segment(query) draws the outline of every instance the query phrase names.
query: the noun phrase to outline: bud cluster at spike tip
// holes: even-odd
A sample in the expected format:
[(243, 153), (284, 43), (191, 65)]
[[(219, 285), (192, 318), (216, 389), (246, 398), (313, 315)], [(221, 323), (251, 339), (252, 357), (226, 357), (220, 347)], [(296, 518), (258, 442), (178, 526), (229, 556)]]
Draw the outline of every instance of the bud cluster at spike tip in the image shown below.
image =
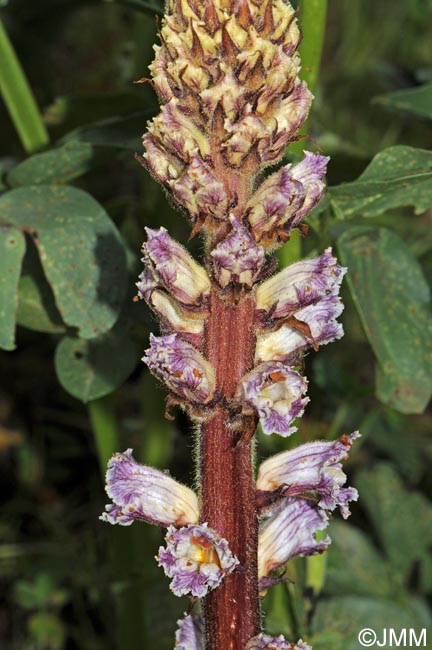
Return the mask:
[[(149, 124), (143, 139), (145, 164), (156, 180), (164, 185), (178, 206), (184, 209), (193, 222), (211, 231), (217, 230), (229, 220), (230, 208), (236, 208), (236, 224), (231, 224), (235, 232), (245, 239), (240, 227), (248, 226), (250, 234), (260, 246), (271, 248), (287, 240), (290, 232), (314, 208), (324, 189), (323, 178), (329, 158), (307, 152), (303, 161), (295, 165), (286, 165), (267, 179), (253, 192), (261, 167), (280, 162), (287, 145), (307, 118), (312, 99), (311, 93), (299, 78), (300, 62), (297, 51), (300, 35), (293, 7), (283, 0), (229, 2), (222, 0), (195, 3), (187, 0), (172, 0), (160, 32), (161, 46), (155, 46), (155, 59), (150, 68), (155, 88), (162, 104), (161, 111)], [(250, 179), (250, 197), (247, 203), (237, 210), (238, 202), (243, 200), (227, 177), (241, 173), (246, 166)], [(251, 257), (245, 260), (245, 272), (250, 271)], [(224, 287), (228, 276), (224, 272), (220, 281)], [(237, 266), (232, 272), (238, 276), (242, 275)]]

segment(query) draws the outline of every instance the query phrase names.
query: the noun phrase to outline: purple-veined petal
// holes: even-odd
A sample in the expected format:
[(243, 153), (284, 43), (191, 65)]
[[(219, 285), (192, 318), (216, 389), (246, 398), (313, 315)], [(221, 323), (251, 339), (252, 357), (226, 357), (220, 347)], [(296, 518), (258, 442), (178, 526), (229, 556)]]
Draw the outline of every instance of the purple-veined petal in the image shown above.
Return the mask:
[(274, 638), (266, 633), (261, 633), (250, 640), (247, 644), (245, 650), (312, 650), (312, 647), (305, 643), (300, 639), (296, 644), (287, 642), (282, 634)]
[(208, 216), (217, 219), (225, 219), (228, 206), (228, 199), (226, 190), (223, 184), (216, 177), (213, 170), (210, 169), (197, 154), (191, 152), (189, 159), (189, 163), (184, 173), (180, 177), (167, 182), (175, 198), (187, 211), (190, 217), (194, 220), (198, 218), (202, 219)]
[(305, 189), (306, 194), (305, 199), (301, 208), (297, 213), (294, 220), (290, 224), (291, 228), (295, 227), (316, 205), (324, 192), (325, 186), (322, 180), (326, 172), (327, 164), (331, 158), (314, 153), (304, 151), (305, 156), (303, 160), (292, 167), (292, 177), (301, 183)]
[(212, 399), (215, 389), (215, 374), (212, 366), (194, 346), (180, 338), (177, 334), (173, 334), (157, 337), (150, 334), (150, 346), (143, 359), (153, 374), (166, 384), (175, 394), (184, 399), (197, 403), (207, 403)]
[(319, 258), (305, 259), (290, 265), (258, 286), (256, 291), (257, 309), (266, 312), (271, 312), (272, 319), (286, 318), (301, 308), (315, 303), (328, 295), (337, 295), (346, 269), (338, 264), (336, 259), (332, 254), (332, 249), (328, 248)]
[(174, 594), (178, 596), (189, 594), (198, 597), (202, 597), (221, 583), (225, 576), (233, 571), (239, 562), (229, 549), (228, 542), (211, 529), (206, 523), (199, 525), (189, 525), (178, 530), (173, 525), (169, 528), (166, 537), (167, 547), (160, 547), (157, 559), (168, 577), (172, 578), (170, 587)]
[(232, 230), (225, 239), (216, 246), (211, 254), (215, 263), (213, 264), (215, 275), (220, 285), (224, 288), (231, 282), (252, 286), (265, 260), (264, 250), (256, 244), (254, 239), (247, 228), (238, 221), (235, 217), (231, 216), (230, 221), (232, 226)]
[[(140, 282), (151, 281), (159, 283), (177, 300), (184, 305), (193, 307), (200, 306), (210, 290), (210, 280), (207, 273), (203, 267), (197, 263), (185, 248), (169, 236), (165, 228), (155, 229), (146, 228), (148, 239), (143, 245), (144, 261), (146, 265), (150, 267), (150, 271), (140, 278)], [(146, 285), (142, 288), (138, 282), (137, 286), (140, 292), (146, 297)]]
[(281, 362), (267, 362), (259, 365), (242, 380), (240, 387), (240, 399), (252, 407), (258, 412), (264, 433), (268, 435), (275, 433), (285, 437), (290, 435), (298, 429), (291, 425), (295, 419), (302, 415), (309, 398), (302, 397), (307, 389), (307, 380), (297, 372)]
[(348, 456), (352, 444), (360, 435), (357, 431), (348, 436), (344, 435), (338, 440), (306, 443), (294, 449), (274, 455), (260, 464), (257, 481), (257, 490), (270, 492), (280, 489), (285, 496), (298, 496), (309, 492), (316, 493), (319, 499), (318, 504), (321, 508), (332, 510), (339, 506), (342, 516), (346, 519), (349, 515), (348, 501), (358, 499), (358, 492), (353, 488), (342, 488), (346, 481), (346, 476), (342, 469), (341, 461)]
[(308, 326), (311, 336), (287, 324), (282, 324), (276, 331), (258, 336), (255, 357), (256, 361), (285, 360), (291, 359), (301, 352), (317, 345), (324, 345), (342, 337), (344, 332), (342, 325), (335, 320), (342, 313), (344, 306), (339, 296), (330, 294), (324, 297), (315, 304), (307, 305), (296, 312), (295, 317), (300, 323), (304, 323)]
[(204, 650), (203, 627), (203, 623), (201, 614), (185, 614), (184, 618), (177, 621), (178, 628), (175, 637), (175, 650)]
[[(193, 120), (187, 114), (187, 108), (183, 107), (177, 98), (173, 98), (166, 104), (162, 106), (159, 114), (149, 123), (148, 132), (150, 134), (166, 148), (173, 152), (181, 161), (187, 164), (191, 151), (199, 151), (202, 158), (210, 154), (210, 145), (208, 137), (197, 127)], [(144, 147), (148, 141), (144, 138)]]
[(113, 524), (130, 525), (135, 519), (167, 527), (173, 524), (180, 526), (198, 521), (199, 512), (197, 495), (190, 489), (176, 481), (167, 474), (151, 467), (137, 463), (132, 456), (132, 450), (128, 449), (125, 453), (117, 453), (109, 460), (106, 476), (106, 490), (113, 503), (106, 506), (106, 510), (99, 519)]
[(202, 347), (204, 330), (204, 314), (201, 312), (196, 312), (182, 308), (173, 298), (164, 291), (154, 290), (151, 293), (147, 301), (154, 311), (159, 317), (163, 326), (165, 331), (179, 333), (186, 340), (200, 349)]
[(289, 497), (279, 502), (261, 521), (258, 546), (258, 571), (260, 579), (266, 578), (271, 571), (280, 567), (297, 555), (305, 556), (319, 553), (326, 550), (331, 541), (328, 536), (318, 542), (316, 538), (316, 531), (326, 529), (329, 520), (324, 511), (310, 503), (308, 500)]
[(287, 233), (299, 224), (302, 218), (311, 211), (321, 197), (325, 187), (322, 181), (329, 158), (316, 154), (305, 152), (305, 158), (296, 165), (286, 165), (266, 179), (254, 194), (246, 207), (246, 214), (257, 241), (266, 246), (270, 246), (278, 242), (280, 237)]

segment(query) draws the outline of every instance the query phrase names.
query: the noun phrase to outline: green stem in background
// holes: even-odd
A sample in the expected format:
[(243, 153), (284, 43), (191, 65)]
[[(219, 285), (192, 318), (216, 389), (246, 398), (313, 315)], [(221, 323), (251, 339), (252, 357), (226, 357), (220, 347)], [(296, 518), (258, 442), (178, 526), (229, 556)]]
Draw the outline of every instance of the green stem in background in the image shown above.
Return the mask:
[(49, 144), (49, 136), (27, 79), (13, 48), (3, 24), (0, 19), (0, 92), (24, 149), (29, 154), (43, 148)]
[[(308, 611), (308, 616), (312, 613), (315, 607), (316, 600), (320, 593), (324, 585), (327, 565), (327, 553), (322, 553), (324, 554), (306, 557), (306, 572), (305, 585), (306, 595), (309, 602)], [(317, 531), (316, 537), (318, 541), (325, 537), (325, 533), (322, 531)]]
[[(299, 4), (299, 22), (303, 35), (299, 48), (302, 65), (300, 76), (302, 80), (307, 82), (309, 88), (313, 94), (317, 86), (322, 51), (324, 40), (327, 10), (327, 0), (301, 0)], [(278, 258), (282, 268), (302, 258), (301, 238), (297, 230), (292, 233), (290, 241), (281, 248), (278, 254)], [(302, 139), (289, 146), (288, 152), (294, 156), (301, 157), (306, 142)], [(308, 130), (308, 120), (299, 131), (299, 135), (306, 134)]]
[[(312, 93), (316, 92), (325, 32), (327, 9), (327, 0), (301, 0), (299, 7), (299, 22), (303, 35), (299, 48), (299, 52), (302, 64), (302, 69), (300, 75), (301, 79), (306, 82)], [(301, 156), (304, 148), (304, 140), (300, 140), (290, 145), (289, 152), (295, 155)], [(308, 133), (308, 122), (307, 120), (299, 132), (299, 135)]]
[[(145, 595), (141, 585), (136, 583), (141, 580), (141, 571), (140, 562), (142, 556), (139, 537), (142, 530), (137, 529), (116, 527), (111, 531), (111, 562), (113, 595), (116, 606), (116, 619), (114, 628), (116, 633), (116, 644), (118, 648), (127, 648), (127, 650), (140, 650), (146, 646), (146, 629), (144, 621), (145, 607)], [(104, 475), (108, 459), (115, 452), (120, 450), (120, 439), (114, 409), (112, 395), (88, 403), (88, 409), (95, 440), (102, 475)]]
[[(301, 0), (299, 11), (299, 21), (303, 34), (303, 38), (299, 48), (302, 65), (301, 77), (307, 84), (313, 94), (316, 90), (324, 40), (327, 10), (327, 0)], [(314, 608), (314, 603), (324, 584), (325, 578), (327, 557), (324, 554), (306, 558), (306, 575), (305, 586), (310, 598), (310, 609)], [(296, 230), (292, 234), (290, 241), (282, 247), (278, 255), (282, 268), (302, 258), (301, 234)], [(301, 156), (305, 145), (303, 139), (292, 144), (289, 148), (289, 153), (295, 156)], [(308, 130), (308, 120), (300, 130), (299, 135), (306, 134)]]
[(111, 397), (107, 396), (90, 402), (88, 406), (89, 415), (97, 449), (98, 456), (102, 474), (104, 474), (108, 461), (112, 454), (119, 450), (119, 437), (115, 415)]

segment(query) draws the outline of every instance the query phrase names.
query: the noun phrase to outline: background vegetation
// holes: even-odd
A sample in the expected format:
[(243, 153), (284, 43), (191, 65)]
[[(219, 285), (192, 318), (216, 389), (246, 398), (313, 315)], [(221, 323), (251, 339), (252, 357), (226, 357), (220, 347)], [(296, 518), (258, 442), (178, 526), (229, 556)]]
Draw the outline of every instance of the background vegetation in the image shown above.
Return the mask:
[[(193, 482), (191, 427), (180, 412), (172, 423), (163, 419), (164, 395), (139, 360), (154, 321), (143, 305), (132, 302), (144, 226), (168, 226), (171, 234), (186, 243), (190, 227), (170, 208), (163, 193), (135, 161), (132, 153), (141, 151), (140, 136), (157, 106), (150, 84), (132, 84), (146, 75), (157, 31), (154, 13), (162, 8), (145, 0), (2, 0), (1, 16), (5, 30), (0, 30), (1, 147), (0, 246), (0, 490), (0, 646), (6, 650), (106, 650), (171, 649), (176, 619), (188, 604), (172, 596), (153, 559), (160, 540), (159, 530), (143, 525), (119, 530), (97, 521), (105, 503), (102, 474), (110, 453), (132, 447), (143, 462), (171, 469), (177, 478)], [(312, 401), (292, 443), (336, 436), (360, 428), (362, 436), (348, 463), (350, 481), (362, 495), (348, 524), (336, 519), (331, 525), (332, 546), (326, 556), (293, 562), (287, 571), (288, 582), (270, 592), (264, 603), (268, 629), (294, 639), (301, 635), (318, 650), (358, 650), (357, 633), (363, 628), (429, 628), (432, 583), (431, 414), (425, 411), (432, 390), (428, 280), (432, 271), (432, 45), (432, 3), (427, 0), (330, 0), (328, 9), (322, 62), (306, 145), (331, 156), (326, 197), (308, 221), (312, 231), (307, 240), (290, 242), (281, 253), (282, 264), (302, 254), (315, 254), (332, 244), (350, 271), (344, 287), (346, 337), (306, 359)], [(305, 71), (314, 85), (317, 69), (305, 23)], [(264, 456), (286, 447), (286, 441), (260, 437), (258, 453)], [(27, 89), (10, 41), (31, 84)], [(200, 255), (200, 241), (193, 241), (194, 253)], [(31, 102), (32, 93), (44, 118)], [(286, 156), (299, 155), (296, 146)]]

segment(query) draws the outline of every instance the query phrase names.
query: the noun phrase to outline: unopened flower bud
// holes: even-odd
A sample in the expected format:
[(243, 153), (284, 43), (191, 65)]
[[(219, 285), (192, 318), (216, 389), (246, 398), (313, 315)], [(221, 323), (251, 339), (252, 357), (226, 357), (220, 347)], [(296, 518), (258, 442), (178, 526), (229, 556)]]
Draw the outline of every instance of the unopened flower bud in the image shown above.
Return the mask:
[(149, 369), (179, 397), (188, 401), (201, 404), (206, 404), (212, 399), (215, 389), (215, 374), (212, 366), (194, 346), (183, 340), (176, 334), (157, 337), (150, 334), (150, 347), (143, 358)]
[(186, 249), (169, 236), (165, 228), (157, 230), (146, 228), (148, 239), (143, 246), (144, 262), (151, 267), (151, 273), (166, 289), (174, 298), (184, 305), (192, 307), (199, 307), (210, 292), (210, 280), (205, 269), (196, 262)]
[(174, 480), (167, 474), (156, 469), (137, 463), (132, 456), (132, 450), (128, 449), (125, 453), (116, 453), (109, 461), (106, 476), (106, 490), (113, 503), (106, 506), (106, 510), (99, 519), (114, 524), (129, 526), (136, 520), (143, 521), (167, 527), (171, 525), (182, 526), (189, 523), (196, 523), (199, 515), (198, 498), (192, 490)]
[(287, 165), (267, 178), (252, 197), (246, 208), (247, 217), (257, 241), (264, 246), (272, 246), (287, 239), (288, 234), (314, 206), (318, 201), (325, 187), (322, 178), (325, 173), (327, 163), (329, 159), (318, 154), (305, 152), (305, 159), (296, 165)]
[(301, 397), (307, 391), (307, 380), (297, 372), (280, 362), (270, 362), (260, 364), (241, 381), (239, 399), (244, 401), (258, 412), (263, 431), (267, 436), (275, 432), (286, 438), (298, 429), (291, 425), (295, 419), (303, 414), (306, 405), (310, 399)]
[(167, 547), (160, 547), (157, 559), (168, 577), (172, 578), (170, 587), (174, 594), (178, 596), (189, 594), (198, 597), (203, 597), (211, 590), (219, 586), (225, 576), (233, 571), (239, 562), (229, 549), (228, 542), (211, 529), (205, 523), (201, 525), (189, 525), (178, 530), (172, 526), (168, 530), (166, 537)]
[(211, 254), (214, 260), (213, 266), (215, 275), (220, 285), (224, 288), (231, 283), (241, 284), (251, 287), (262, 267), (265, 261), (265, 257), (263, 249), (256, 245), (255, 240), (246, 227), (239, 222), (235, 217), (231, 216), (230, 220), (232, 225), (232, 229), (228, 236), (214, 248)]
[(226, 214), (228, 207), (228, 199), (227, 192), (224, 186), (217, 178), (213, 170), (194, 152), (190, 152), (189, 163), (182, 175), (175, 179), (168, 181), (168, 186), (171, 190), (176, 201), (187, 210), (192, 220), (197, 221), (203, 221), (207, 218), (219, 220), (226, 218)]
[(350, 513), (347, 502), (358, 499), (357, 489), (341, 487), (346, 483), (346, 476), (342, 469), (341, 461), (347, 457), (353, 442), (361, 435), (357, 431), (348, 436), (344, 435), (339, 440), (328, 442), (313, 442), (301, 445), (294, 449), (271, 456), (260, 465), (257, 481), (257, 490), (271, 492), (280, 489), (285, 496), (298, 496), (310, 493), (317, 495), (319, 507), (333, 511), (338, 505), (343, 517), (347, 518)]
[(331, 541), (328, 536), (322, 540), (316, 541), (316, 531), (326, 529), (329, 520), (324, 511), (304, 499), (286, 498), (279, 502), (261, 522), (258, 546), (258, 572), (260, 580), (265, 584), (265, 579), (270, 573), (284, 564), (294, 557), (299, 555), (303, 556), (314, 555), (326, 550)]

